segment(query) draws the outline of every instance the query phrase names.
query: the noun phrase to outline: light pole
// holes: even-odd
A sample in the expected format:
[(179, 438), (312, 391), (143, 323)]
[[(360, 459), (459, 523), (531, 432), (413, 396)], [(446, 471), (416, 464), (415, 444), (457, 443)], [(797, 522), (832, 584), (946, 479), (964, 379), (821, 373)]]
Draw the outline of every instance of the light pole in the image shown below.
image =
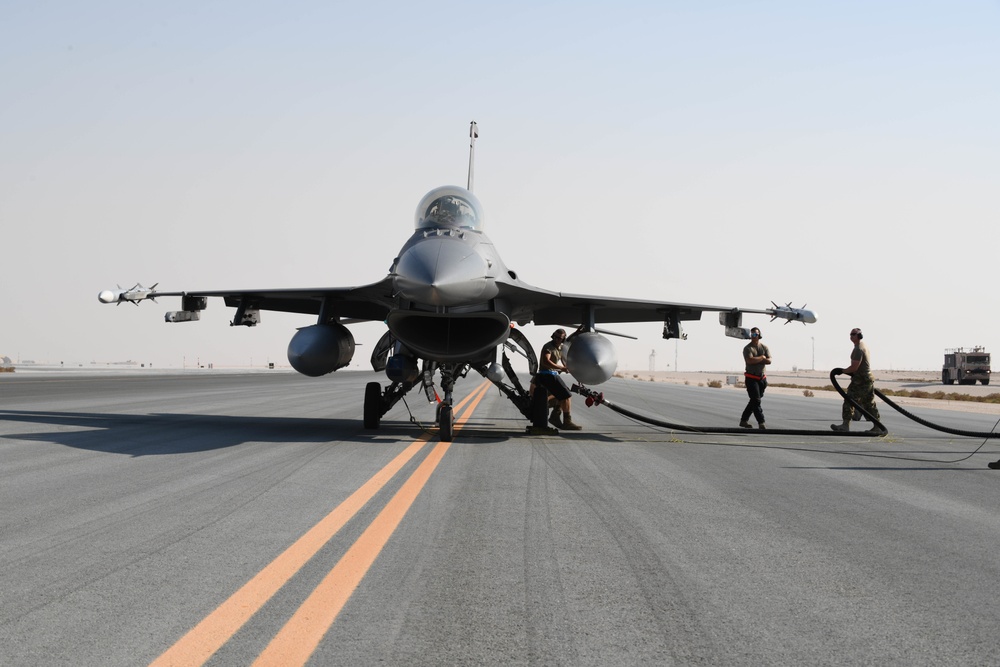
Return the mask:
[(812, 370), (815, 371), (815, 338), (811, 336), (812, 346)]

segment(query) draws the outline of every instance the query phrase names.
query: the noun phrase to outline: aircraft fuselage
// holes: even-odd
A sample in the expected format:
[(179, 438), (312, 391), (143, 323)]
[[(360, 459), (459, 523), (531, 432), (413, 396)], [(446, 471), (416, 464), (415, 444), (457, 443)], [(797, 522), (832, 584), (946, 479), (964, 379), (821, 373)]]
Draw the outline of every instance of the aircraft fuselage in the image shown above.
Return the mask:
[(456, 186), (446, 186), (429, 192), (417, 207), (415, 232), (402, 248), (390, 271), (396, 304), (387, 319), (387, 326), (399, 342), (422, 358), (438, 362), (473, 362), (492, 354), (509, 336), (510, 312), (496, 298), (499, 291), (497, 281), (511, 278), (492, 243), (481, 229), (483, 218), (481, 205), (470, 191)]

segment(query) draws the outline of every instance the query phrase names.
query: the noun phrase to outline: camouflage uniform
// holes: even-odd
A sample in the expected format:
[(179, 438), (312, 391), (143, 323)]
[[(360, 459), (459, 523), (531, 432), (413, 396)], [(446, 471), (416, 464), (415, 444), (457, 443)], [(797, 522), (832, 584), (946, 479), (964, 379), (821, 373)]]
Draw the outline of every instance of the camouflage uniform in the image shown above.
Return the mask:
[[(868, 349), (864, 342), (859, 339), (851, 355), (851, 361), (860, 361), (859, 367), (853, 374), (849, 385), (846, 391), (847, 396), (854, 400), (879, 421), (880, 417), (874, 398), (874, 379), (870, 371), (870, 357)], [(854, 408), (852, 404), (845, 400), (842, 409), (842, 418), (846, 424), (854, 416)]]

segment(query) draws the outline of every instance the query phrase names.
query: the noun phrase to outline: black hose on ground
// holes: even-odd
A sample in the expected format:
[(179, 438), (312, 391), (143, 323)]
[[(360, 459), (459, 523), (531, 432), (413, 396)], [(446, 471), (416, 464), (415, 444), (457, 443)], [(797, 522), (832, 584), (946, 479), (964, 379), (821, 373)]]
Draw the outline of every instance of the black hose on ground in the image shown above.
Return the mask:
[(911, 413), (891, 400), (876, 388), (875, 393), (879, 398), (905, 416), (918, 423), (929, 428), (943, 432), (961, 436), (977, 438), (1000, 438), (1000, 432), (979, 432), (956, 429), (935, 424), (919, 417)]
[[(579, 384), (574, 384), (570, 390), (585, 397), (587, 406), (605, 405), (614, 411), (637, 421), (668, 429), (694, 433), (745, 434), (808, 435), (881, 437), (887, 435), (888, 431), (883, 424), (848, 395), (841, 387), (836, 377), (844, 372), (842, 368), (834, 368), (829, 375), (833, 386), (840, 395), (873, 424), (873, 428), (865, 431), (835, 431), (800, 429), (755, 429), (720, 427), (699, 427), (669, 422), (637, 413), (623, 406), (617, 405), (605, 398), (603, 393), (597, 392)], [(978, 432), (952, 428), (938, 425), (914, 415), (891, 400), (876, 388), (874, 392), (880, 399), (905, 416), (928, 428), (960, 436), (980, 438), (1000, 438), (1000, 432)]]
[[(844, 369), (839, 368), (832, 369), (829, 377), (835, 389), (840, 395), (873, 424), (873, 427), (868, 433), (877, 437), (887, 435), (888, 431), (881, 422), (854, 400), (846, 394), (837, 381), (836, 376), (844, 373)], [(836, 433), (847, 433), (851, 431), (833, 431)], [(875, 392), (881, 396), (881, 394), (876, 388)]]
[[(708, 434), (741, 434), (745, 435), (762, 434), (782, 435), (847, 436), (880, 437), (887, 433), (886, 429), (876, 420), (872, 421), (880, 430), (876, 432), (868, 431), (857, 431), (837, 432), (826, 430), (798, 429), (749, 429), (741, 427), (699, 427), (669, 422), (637, 413), (623, 406), (617, 405), (606, 399), (603, 394), (578, 384), (574, 384), (570, 390), (585, 397), (587, 406), (604, 405), (616, 412), (637, 421), (660, 427), (684, 432)], [(862, 410), (863, 414), (873, 419), (866, 411)]]

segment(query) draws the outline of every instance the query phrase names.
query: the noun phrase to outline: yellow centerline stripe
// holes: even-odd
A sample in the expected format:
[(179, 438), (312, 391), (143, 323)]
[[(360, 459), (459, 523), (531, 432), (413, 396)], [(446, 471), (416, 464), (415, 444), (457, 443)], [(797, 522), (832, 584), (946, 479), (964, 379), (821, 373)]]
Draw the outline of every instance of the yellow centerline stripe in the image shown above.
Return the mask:
[[(307, 532), (166, 651), (151, 663), (151, 667), (180, 666), (196, 667), (204, 664), (222, 646), (358, 512), (430, 439), (431, 434), (423, 434)], [(460, 409), (489, 384), (485, 383), (455, 406)]]
[(151, 664), (157, 667), (168, 665), (201, 665), (228, 640), (317, 552), (399, 471), (426, 443), (427, 438), (423, 437), (413, 443), (268, 565)]
[[(308, 660), (391, 536), (449, 448), (451, 442), (439, 442), (386, 506), (322, 581), (265, 649), (254, 663), (254, 667), (304, 665)], [(470, 395), (471, 402), (469, 407), (455, 424), (456, 430), (467, 421), (488, 389), (489, 383), (485, 382)]]

